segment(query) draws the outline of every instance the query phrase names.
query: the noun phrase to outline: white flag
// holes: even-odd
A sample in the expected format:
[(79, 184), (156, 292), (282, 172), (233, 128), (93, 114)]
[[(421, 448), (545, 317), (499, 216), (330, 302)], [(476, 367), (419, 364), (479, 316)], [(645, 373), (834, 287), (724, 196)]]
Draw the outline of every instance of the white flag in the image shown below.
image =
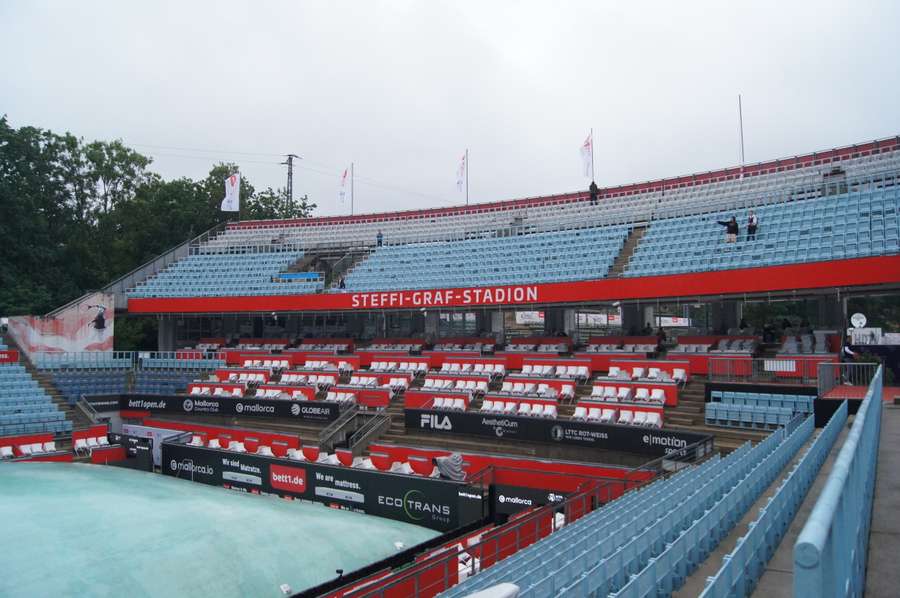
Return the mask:
[(457, 173), (457, 183), (458, 191), (463, 191), (465, 185), (466, 169), (466, 154), (463, 154)]
[(239, 212), (240, 202), (240, 174), (237, 173), (230, 176), (224, 181), (225, 185), (225, 197), (221, 203), (220, 207), (221, 211)]
[(581, 147), (581, 154), (583, 165), (584, 176), (589, 177), (591, 176), (593, 156), (592, 134), (591, 132)]
[(345, 192), (349, 169), (345, 169), (341, 178), (340, 193), (340, 200), (343, 201), (345, 197)]

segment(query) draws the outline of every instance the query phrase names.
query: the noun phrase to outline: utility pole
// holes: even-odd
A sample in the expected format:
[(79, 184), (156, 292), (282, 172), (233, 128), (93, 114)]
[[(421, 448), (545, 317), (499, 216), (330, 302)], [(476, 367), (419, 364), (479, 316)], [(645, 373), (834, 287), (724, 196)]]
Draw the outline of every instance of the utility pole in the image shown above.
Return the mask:
[(293, 205), (293, 158), (301, 159), (296, 155), (291, 153), (286, 155), (286, 161), (280, 164), (288, 166), (287, 173), (286, 198), (285, 212), (289, 212)]

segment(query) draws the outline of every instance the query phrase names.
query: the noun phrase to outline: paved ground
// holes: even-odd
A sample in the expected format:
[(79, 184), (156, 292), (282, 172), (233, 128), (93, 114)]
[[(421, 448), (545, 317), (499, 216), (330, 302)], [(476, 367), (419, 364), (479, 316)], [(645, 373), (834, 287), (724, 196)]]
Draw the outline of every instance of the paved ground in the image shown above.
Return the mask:
[(870, 598), (897, 597), (900, 593), (900, 568), (897, 563), (897, 559), (900, 554), (900, 406), (884, 405), (872, 524), (870, 537), (865, 597)]
[[(830, 390), (823, 398), (840, 400), (845, 399), (863, 399), (869, 387), (863, 386), (839, 385)], [(900, 398), (900, 387), (894, 386), (884, 386), (882, 395), (885, 402), (893, 403), (895, 398)]]

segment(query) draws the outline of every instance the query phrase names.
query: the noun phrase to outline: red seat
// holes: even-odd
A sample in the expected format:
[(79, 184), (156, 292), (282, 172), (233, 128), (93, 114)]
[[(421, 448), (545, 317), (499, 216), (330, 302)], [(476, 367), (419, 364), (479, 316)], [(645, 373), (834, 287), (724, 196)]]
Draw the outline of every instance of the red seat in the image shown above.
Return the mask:
[(374, 453), (374, 452), (369, 455), (371, 461), (376, 468), (382, 471), (389, 471), (392, 465), (392, 461), (391, 457), (387, 454), (383, 453)]
[(336, 455), (341, 464), (348, 467), (352, 466), (354, 457), (352, 451), (345, 449), (336, 449), (335, 452)]
[(418, 474), (426, 477), (430, 476), (434, 469), (434, 466), (431, 459), (427, 457), (410, 455), (407, 460), (414, 472)]
[(319, 446), (313, 446), (303, 445), (302, 450), (303, 454), (306, 459), (311, 462), (317, 462), (320, 452)]

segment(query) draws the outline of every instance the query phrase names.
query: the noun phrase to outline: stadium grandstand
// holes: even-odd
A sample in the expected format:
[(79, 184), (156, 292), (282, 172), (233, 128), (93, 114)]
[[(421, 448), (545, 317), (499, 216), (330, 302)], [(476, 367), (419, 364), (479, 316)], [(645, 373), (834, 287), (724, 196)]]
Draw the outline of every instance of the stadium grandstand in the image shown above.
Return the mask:
[[(160, 546), (172, 574), (128, 569), (131, 594), (193, 596), (171, 578), (223, 595), (523, 597), (605, 596), (895, 596), (897, 454), (900, 421), (896, 332), (857, 317), (871, 299), (900, 292), (900, 136), (795, 157), (599, 190), (435, 209), (285, 220), (235, 221), (216, 227), (45, 317), (12, 316), (0, 350), (0, 454), (5, 462), (57, 461), (31, 480), (20, 467), (0, 488), (0, 506), (9, 508), (15, 495), (76, 497), (100, 488), (90, 540), (116, 536), (131, 520), (171, 520), (175, 532), (162, 536), (136, 530), (85, 584), (143, 555), (144, 545)], [(69, 594), (81, 586), (64, 574), (38, 582), (39, 547), (9, 551), (1, 595)], [(113, 352), (116, 321), (154, 319), (159, 329), (155, 351)], [(22, 511), (10, 509), (14, 537), (52, 537)], [(52, 536), (80, 537), (71, 517), (56, 516)], [(734, 216), (741, 229), (733, 240), (721, 224)], [(297, 551), (315, 553), (309, 563), (291, 560)], [(191, 567), (193, 551), (203, 551), (203, 567)], [(751, 211), (759, 225), (747, 231)]]

